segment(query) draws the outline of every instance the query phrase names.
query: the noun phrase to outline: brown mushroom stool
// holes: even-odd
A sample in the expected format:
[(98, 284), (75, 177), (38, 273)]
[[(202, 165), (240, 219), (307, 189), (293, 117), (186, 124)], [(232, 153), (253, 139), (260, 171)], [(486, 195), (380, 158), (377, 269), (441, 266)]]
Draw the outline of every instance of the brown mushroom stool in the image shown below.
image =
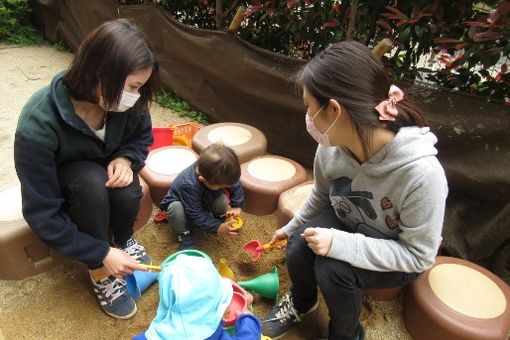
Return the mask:
[(249, 125), (238, 123), (229, 122), (225, 123), (219, 123), (206, 126), (197, 131), (192, 138), (192, 148), (198, 153), (202, 152), (209, 145), (217, 142), (232, 148), (238, 157), (240, 163), (244, 163), (251, 159), (266, 153), (267, 149), (267, 140), (264, 134), (259, 130)]
[(185, 146), (169, 146), (158, 148), (151, 151), (148, 156), (145, 167), (140, 172), (141, 177), (145, 180), (149, 187), (151, 197), (153, 202), (156, 206), (160, 205), (161, 201), (166, 194), (176, 176), (183, 170), (196, 161), (198, 157), (197, 153), (190, 148)]
[(288, 189), (304, 182), (308, 179), (305, 169), (298, 163), (290, 159), (284, 157), (273, 155), (263, 155), (241, 164), (241, 176), (240, 181), (243, 188), (245, 201), (243, 209), (247, 212), (257, 215), (264, 215), (272, 213), (277, 209), (279, 196), (283, 192)]
[(404, 321), (407, 329), (412, 337), (417, 340), (425, 339), (444, 340), (501, 340), (505, 339), (510, 328), (510, 288), (498, 277), (482, 267), (462, 259), (441, 256), (436, 258), (434, 266), (419, 276), (408, 288), (404, 300)]
[(5, 280), (17, 280), (44, 272), (59, 265), (72, 261), (71, 259), (58, 254), (45, 245), (32, 231), (24, 219), (22, 213), (21, 187), (19, 183), (8, 185), (0, 188), (0, 256), (1, 260), (0, 271), (0, 279)]
[(277, 218), (277, 226), (281, 227), (287, 224), (294, 216), (295, 212), (301, 208), (305, 201), (308, 195), (311, 191), (313, 186), (313, 181), (306, 181), (281, 193), (278, 200), (278, 207), (275, 213)]

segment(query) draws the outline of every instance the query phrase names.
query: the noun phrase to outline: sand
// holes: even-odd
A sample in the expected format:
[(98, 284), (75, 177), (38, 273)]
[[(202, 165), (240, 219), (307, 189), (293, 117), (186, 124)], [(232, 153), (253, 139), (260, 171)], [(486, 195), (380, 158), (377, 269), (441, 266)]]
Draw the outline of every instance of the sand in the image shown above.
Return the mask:
[[(155, 315), (158, 302), (157, 284), (149, 288), (137, 303), (138, 313), (131, 320), (115, 320), (102, 312), (92, 291), (85, 266), (75, 262), (55, 268), (50, 271), (18, 281), (0, 281), (0, 339), (128, 339), (133, 335), (145, 330)], [(68, 66), (72, 59), (72, 54), (58, 51), (49, 46), (16, 47), (0, 45), (0, 149), (2, 162), (0, 162), (0, 186), (11, 183), (16, 180), (13, 157), (13, 142), (18, 114), (26, 101), (37, 89), (49, 84), (54, 74)], [(224, 257), (238, 280), (246, 280), (270, 272), (273, 266), (277, 266), (280, 276), (280, 295), (289, 290), (289, 281), (286, 271), (283, 250), (274, 250), (261, 256), (258, 262), (251, 262), (249, 257), (240, 247), (251, 239), (268, 241), (276, 227), (276, 215), (258, 216), (244, 214), (245, 225), (236, 238), (227, 239), (199, 233), (195, 235), (197, 247), (208, 254), (216, 264)], [(403, 323), (401, 298), (392, 302), (375, 302), (367, 297), (363, 303), (361, 319), (366, 331), (366, 340), (410, 339)], [(152, 220), (136, 234), (136, 238), (147, 248), (154, 262), (159, 262), (178, 249), (174, 236), (164, 224), (155, 224)], [(327, 310), (322, 303), (318, 310), (306, 318), (289, 332), (285, 339), (314, 339), (327, 337)], [(152, 108), (153, 126), (159, 126), (186, 121), (170, 111), (154, 104)], [(271, 307), (271, 302), (255, 295), (254, 312), (261, 318)]]

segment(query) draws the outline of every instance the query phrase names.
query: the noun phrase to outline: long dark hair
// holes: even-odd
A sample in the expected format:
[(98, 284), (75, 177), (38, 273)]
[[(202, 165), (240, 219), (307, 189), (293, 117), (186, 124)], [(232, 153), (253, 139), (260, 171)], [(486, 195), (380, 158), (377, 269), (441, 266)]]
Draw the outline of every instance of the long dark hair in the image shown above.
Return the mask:
[(425, 126), (426, 120), (423, 114), (407, 96), (397, 103), (398, 115), (395, 121), (379, 121), (379, 113), (374, 109), (378, 104), (388, 98), (388, 94), (391, 84), (379, 59), (373, 55), (368, 47), (360, 43), (352, 41), (345, 41), (331, 45), (311, 59), (297, 75), (296, 79), (298, 84), (306, 87), (310, 94), (316, 98), (321, 106), (326, 105), (330, 99), (335, 99), (348, 111), (358, 134), (363, 147), (364, 155), (368, 156), (372, 143), (373, 128), (380, 126), (384, 127), (396, 133), (403, 126)]
[(152, 98), (153, 93), (159, 86), (159, 67), (154, 53), (139, 30), (128, 19), (118, 19), (104, 23), (88, 34), (82, 42), (70, 67), (64, 76), (63, 81), (74, 99), (98, 103), (99, 99), (96, 95), (96, 87), (100, 85), (102, 98), (107, 107), (116, 107), (119, 103), (127, 76), (137, 71), (150, 67), (152, 68), (152, 73), (149, 79), (140, 89), (140, 98), (135, 105), (135, 110), (141, 111)]

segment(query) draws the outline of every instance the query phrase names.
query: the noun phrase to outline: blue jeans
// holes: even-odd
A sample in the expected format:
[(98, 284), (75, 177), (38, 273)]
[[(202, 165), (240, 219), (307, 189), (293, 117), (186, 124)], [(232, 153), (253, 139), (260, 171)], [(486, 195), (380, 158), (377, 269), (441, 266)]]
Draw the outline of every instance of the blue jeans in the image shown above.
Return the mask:
[(314, 305), (317, 300), (317, 285), (321, 291), (328, 308), (330, 320), (329, 325), (329, 339), (356, 339), (363, 331), (359, 319), (364, 288), (388, 288), (406, 285), (414, 280), (419, 275), (415, 273), (389, 272), (372, 271), (355, 267), (346, 262), (322, 256), (316, 255), (307, 245), (306, 241), (301, 238), (300, 234), (308, 227), (320, 227), (333, 228), (348, 231), (337, 218), (332, 207), (326, 210), (294, 233), (290, 239), (287, 248), (286, 260), (288, 272), (292, 282), (291, 292), (295, 308), (300, 313), (304, 313)]

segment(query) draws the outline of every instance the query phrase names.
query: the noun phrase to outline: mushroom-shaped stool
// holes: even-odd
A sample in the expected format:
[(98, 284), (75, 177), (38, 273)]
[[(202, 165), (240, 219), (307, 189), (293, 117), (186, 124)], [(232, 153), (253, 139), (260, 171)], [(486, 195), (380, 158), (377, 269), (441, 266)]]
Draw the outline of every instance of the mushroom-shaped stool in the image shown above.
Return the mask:
[(233, 149), (241, 164), (255, 157), (265, 154), (267, 150), (267, 140), (264, 134), (259, 130), (252, 126), (239, 123), (227, 122), (209, 125), (202, 128), (195, 133), (192, 139), (192, 147), (199, 155), (208, 145), (215, 143), (220, 143)]
[(158, 148), (151, 151), (148, 156), (145, 167), (140, 172), (141, 176), (149, 186), (150, 193), (153, 203), (158, 207), (165, 196), (173, 181), (180, 172), (198, 160), (198, 154), (190, 148), (185, 146), (168, 146), (166, 147)]
[(298, 163), (288, 158), (274, 155), (264, 155), (255, 158), (241, 165), (241, 176), (240, 181), (244, 190), (245, 202), (243, 209), (247, 212), (257, 215), (264, 215), (272, 213), (277, 209), (279, 196), (283, 192), (288, 189), (304, 182), (308, 179), (305, 169)]
[(465, 260), (452, 257), (438, 256), (432, 268), (420, 275), (408, 288), (404, 298), (404, 321), (407, 329), (412, 337), (417, 340), (427, 339), (442, 340), (501, 340), (505, 339), (510, 329), (510, 289), (501, 279), (487, 270), (475, 264)]

